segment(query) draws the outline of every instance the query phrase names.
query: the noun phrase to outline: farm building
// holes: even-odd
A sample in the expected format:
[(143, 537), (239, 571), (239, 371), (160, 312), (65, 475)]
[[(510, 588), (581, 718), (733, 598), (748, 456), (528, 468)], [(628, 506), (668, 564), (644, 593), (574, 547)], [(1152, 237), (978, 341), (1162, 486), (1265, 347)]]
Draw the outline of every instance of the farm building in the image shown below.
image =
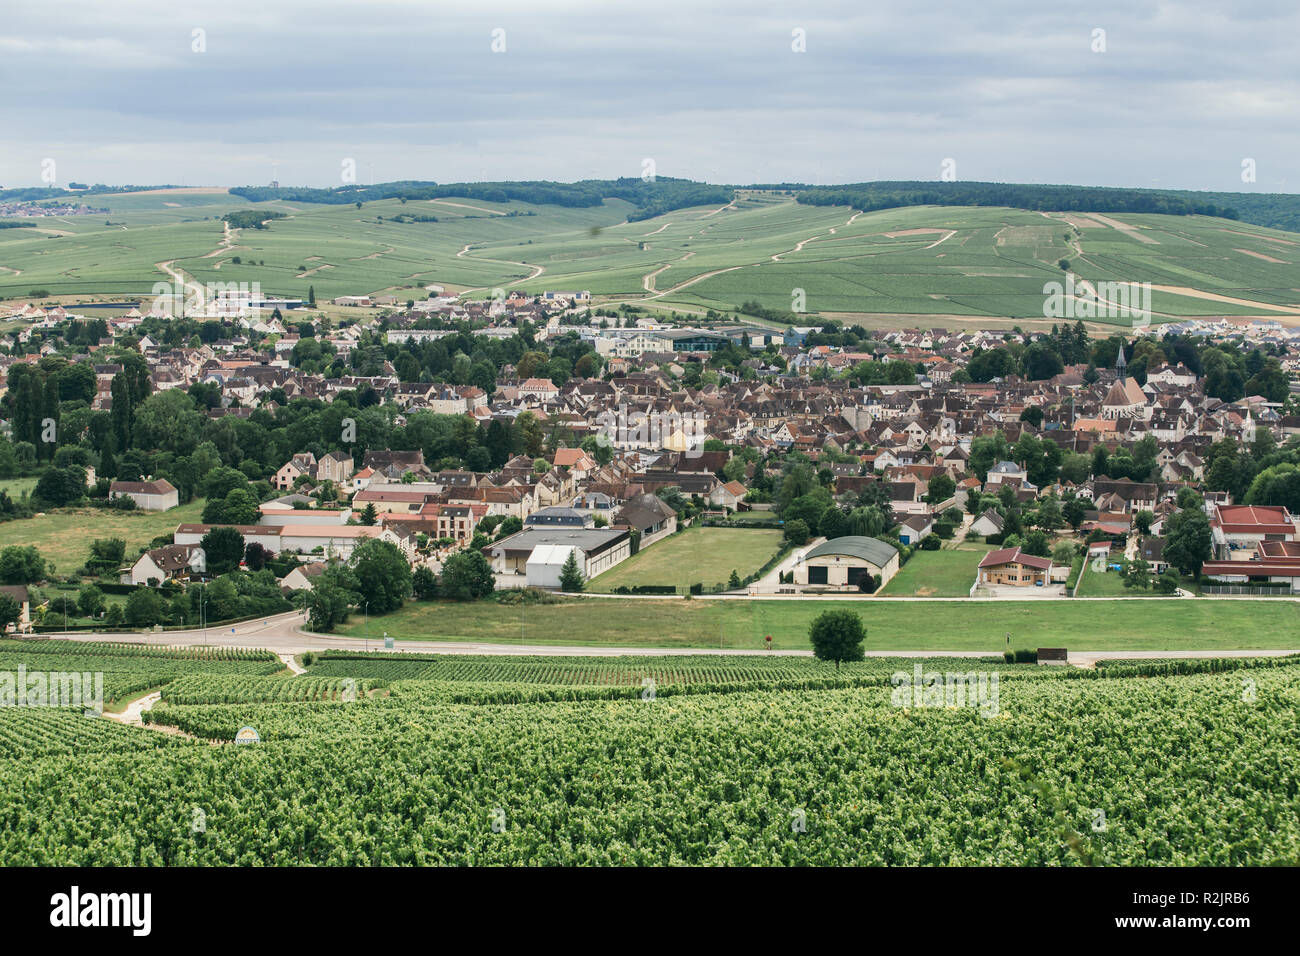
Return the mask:
[(827, 541), (813, 548), (799, 561), (794, 570), (795, 584), (803, 586), (831, 587), (857, 590), (864, 574), (870, 574), (878, 587), (884, 586), (899, 569), (899, 551), (891, 545), (875, 538), (860, 536), (844, 536)]
[(110, 486), (109, 498), (128, 497), (134, 500), (138, 509), (152, 511), (164, 511), (179, 505), (179, 495), (177, 489), (165, 479), (140, 482), (114, 481)]
[(911, 545), (917, 544), (932, 531), (933, 523), (930, 515), (920, 514), (911, 516), (903, 521), (900, 526), (899, 538), (901, 543)]
[(579, 564), (585, 578), (589, 579), (618, 564), (631, 555), (631, 536), (628, 530), (607, 529), (547, 528), (534, 527), (525, 529), (496, 543), (489, 552), (495, 573), (527, 575), (530, 561), (536, 549), (553, 546), (577, 548), (579, 554)]
[[(561, 573), (564, 565), (575, 550), (572, 545), (541, 545), (533, 550), (526, 563), (527, 586), (531, 587), (559, 589), (561, 585)], [(582, 555), (578, 556), (579, 567), (583, 566)]]
[(1285, 506), (1235, 505), (1216, 505), (1211, 525), (1215, 557), (1220, 560), (1231, 560), (1234, 552), (1257, 552), (1263, 541), (1295, 541), (1297, 534), (1295, 520)]

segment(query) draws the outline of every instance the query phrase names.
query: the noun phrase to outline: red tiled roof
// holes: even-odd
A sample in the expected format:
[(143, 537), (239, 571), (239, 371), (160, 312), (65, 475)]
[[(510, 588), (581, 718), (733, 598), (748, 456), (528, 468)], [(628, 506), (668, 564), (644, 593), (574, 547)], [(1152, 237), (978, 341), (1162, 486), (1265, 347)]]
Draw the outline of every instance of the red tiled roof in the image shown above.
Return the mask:
[(1019, 547), (1006, 548), (991, 552), (984, 557), (979, 564), (979, 568), (993, 567), (1014, 562), (1029, 567), (1044, 570), (1050, 569), (1052, 565), (1050, 558), (1044, 558), (1023, 553)]
[(1300, 576), (1300, 563), (1288, 563), (1269, 561), (1216, 561), (1203, 563), (1202, 573), (1211, 576), (1261, 576), (1266, 575), (1292, 577)]
[(1216, 509), (1217, 522), (1225, 533), (1241, 533), (1248, 534), (1279, 533), (1294, 534), (1296, 529), (1285, 506), (1218, 505)]

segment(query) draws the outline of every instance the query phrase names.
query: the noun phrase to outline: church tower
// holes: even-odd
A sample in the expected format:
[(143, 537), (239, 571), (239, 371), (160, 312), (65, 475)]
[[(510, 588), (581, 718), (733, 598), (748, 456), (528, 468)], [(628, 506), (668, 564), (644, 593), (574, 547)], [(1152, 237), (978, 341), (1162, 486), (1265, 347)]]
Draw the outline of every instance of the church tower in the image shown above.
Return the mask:
[(1121, 384), (1125, 382), (1126, 378), (1126, 363), (1124, 347), (1122, 343), (1118, 351), (1115, 369), (1116, 369), (1117, 379)]

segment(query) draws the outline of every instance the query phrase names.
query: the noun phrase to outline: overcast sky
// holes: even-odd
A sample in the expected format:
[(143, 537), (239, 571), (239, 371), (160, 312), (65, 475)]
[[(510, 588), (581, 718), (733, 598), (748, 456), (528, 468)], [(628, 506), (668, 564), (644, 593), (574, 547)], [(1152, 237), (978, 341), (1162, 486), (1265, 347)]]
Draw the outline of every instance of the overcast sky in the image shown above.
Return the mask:
[[(0, 27), (0, 186), (41, 185), (42, 160), (53, 158), (58, 181), (122, 183), (340, 185), (344, 159), (355, 160), (358, 181), (600, 178), (640, 174), (648, 158), (658, 174), (729, 183), (792, 181), (822, 183), (939, 178), (944, 159), (953, 159), (957, 179), (1254, 191), (1300, 191), (1300, 5), (1291, 0), (1238, 0), (1234, 3), (1054, 2), (876, 2), (872, 0), (606, 0), (479, 0), (451, 3), (404, 0), (224, 0), (218, 3), (80, 0), (6, 0)], [(1256, 163), (1256, 182), (1242, 182), (1242, 162)]]

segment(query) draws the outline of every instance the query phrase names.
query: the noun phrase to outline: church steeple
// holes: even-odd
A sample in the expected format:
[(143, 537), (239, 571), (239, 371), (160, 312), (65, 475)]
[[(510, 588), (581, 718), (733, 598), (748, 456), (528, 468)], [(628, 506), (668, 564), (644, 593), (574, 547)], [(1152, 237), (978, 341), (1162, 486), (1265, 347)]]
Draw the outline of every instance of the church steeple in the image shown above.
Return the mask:
[(1121, 384), (1125, 382), (1126, 378), (1126, 363), (1124, 347), (1122, 343), (1118, 351), (1115, 369), (1116, 369), (1117, 379)]

